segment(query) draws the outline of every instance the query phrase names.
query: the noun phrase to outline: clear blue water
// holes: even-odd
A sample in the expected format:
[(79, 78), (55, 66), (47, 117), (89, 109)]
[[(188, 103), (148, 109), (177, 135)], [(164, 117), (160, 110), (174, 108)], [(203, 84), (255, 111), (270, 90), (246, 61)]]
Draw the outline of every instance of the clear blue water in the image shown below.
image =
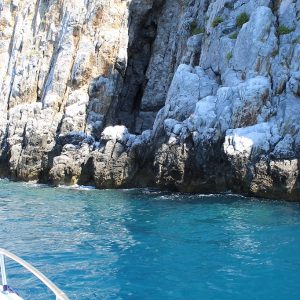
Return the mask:
[[(210, 196), (173, 194), (148, 190), (134, 190), (106, 191), (54, 188), (9, 182), (3, 179), (0, 183), (0, 214), (1, 246), (15, 253), (31, 263), (43, 272), (73, 299), (231, 299), (273, 299), (300, 299), (300, 204), (250, 199), (232, 195)], [(10, 262), (8, 265), (9, 283), (18, 288), (19, 293), (27, 299), (53, 299), (28, 273)]]

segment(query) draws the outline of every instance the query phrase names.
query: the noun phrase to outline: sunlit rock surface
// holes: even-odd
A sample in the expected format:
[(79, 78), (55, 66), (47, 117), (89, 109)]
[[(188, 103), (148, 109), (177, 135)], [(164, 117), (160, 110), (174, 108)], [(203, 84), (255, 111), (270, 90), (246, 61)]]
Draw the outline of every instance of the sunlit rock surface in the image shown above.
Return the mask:
[(238, 0), (197, 0), (193, 1), (169, 0), (72, 0), (58, 1), (0, 0), (0, 175), (19, 180), (34, 180), (56, 184), (92, 184), (100, 188), (155, 186), (190, 192), (222, 192), (230, 190), (255, 196), (300, 200), (300, 43), (300, 1)]

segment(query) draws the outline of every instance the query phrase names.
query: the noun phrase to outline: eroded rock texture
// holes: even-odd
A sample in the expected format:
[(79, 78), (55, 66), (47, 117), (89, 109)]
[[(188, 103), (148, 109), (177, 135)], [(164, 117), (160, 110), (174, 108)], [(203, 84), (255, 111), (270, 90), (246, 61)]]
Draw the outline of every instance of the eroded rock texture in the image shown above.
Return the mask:
[(0, 175), (20, 180), (34, 180), (56, 184), (92, 184), (100, 188), (155, 186), (190, 192), (221, 192), (229, 190), (255, 196), (300, 200), (300, 20), (300, 1), (284, 0), (273, 1), (269, 0), (95, 0), (0, 0)]

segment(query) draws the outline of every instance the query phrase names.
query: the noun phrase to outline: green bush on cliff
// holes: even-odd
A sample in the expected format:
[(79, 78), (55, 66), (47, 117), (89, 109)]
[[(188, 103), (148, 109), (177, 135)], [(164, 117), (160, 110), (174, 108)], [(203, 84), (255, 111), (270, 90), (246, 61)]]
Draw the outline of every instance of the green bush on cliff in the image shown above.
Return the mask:
[(283, 25), (280, 25), (277, 29), (277, 35), (285, 35), (290, 33), (294, 31), (296, 29), (292, 28), (289, 28)]
[(212, 28), (213, 26), (214, 28), (218, 26), (218, 25), (224, 21), (220, 16), (218, 16), (213, 20), (212, 24)]
[(248, 22), (249, 21), (249, 17), (247, 13), (241, 13), (236, 19), (236, 26), (238, 27), (242, 27), (243, 25), (244, 24)]
[(231, 60), (233, 56), (232, 52), (228, 52), (230, 53), (226, 53), (228, 54), (226, 55), (227, 61), (230, 61)]
[(236, 32), (232, 34), (229, 36), (229, 38), (234, 40), (237, 39), (238, 33)]
[(190, 24), (190, 31), (191, 35), (195, 35), (203, 33), (205, 33), (205, 29), (203, 27), (199, 27), (198, 28), (197, 23), (198, 22), (194, 21)]

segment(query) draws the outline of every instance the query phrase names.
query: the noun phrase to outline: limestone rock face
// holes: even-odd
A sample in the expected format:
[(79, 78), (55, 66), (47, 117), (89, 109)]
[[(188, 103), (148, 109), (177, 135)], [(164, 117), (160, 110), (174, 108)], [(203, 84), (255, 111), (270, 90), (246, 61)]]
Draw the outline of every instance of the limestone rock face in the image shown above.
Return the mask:
[(0, 0), (0, 175), (17, 180), (48, 182), (55, 184), (92, 184), (99, 188), (112, 188), (153, 186), (191, 192), (217, 192), (232, 191), (254, 196), (300, 200), (300, 1), (240, 0), (196, 0), (192, 1), (174, 0), (47, 0)]

